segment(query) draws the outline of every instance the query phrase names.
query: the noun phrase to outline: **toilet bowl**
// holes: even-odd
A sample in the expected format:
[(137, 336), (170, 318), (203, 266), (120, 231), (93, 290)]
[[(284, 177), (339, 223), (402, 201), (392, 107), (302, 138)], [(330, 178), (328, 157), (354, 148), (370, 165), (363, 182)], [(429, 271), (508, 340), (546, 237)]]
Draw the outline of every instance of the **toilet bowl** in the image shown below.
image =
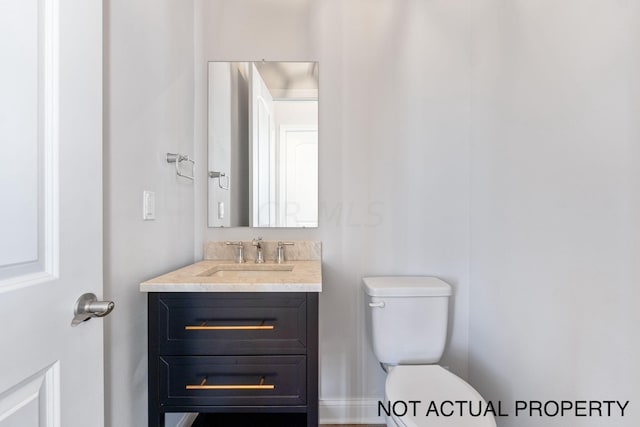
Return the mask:
[[(438, 278), (422, 276), (363, 277), (363, 286), (366, 297), (368, 330), (374, 354), (388, 372), (385, 385), (385, 408), (389, 413), (386, 419), (387, 427), (496, 427), (492, 411), (486, 411), (487, 404), (479, 393), (462, 379), (437, 364), (445, 350), (449, 299), (452, 293), (451, 286)], [(392, 410), (394, 404), (399, 405), (400, 410)]]
[(463, 380), (447, 370), (438, 365), (400, 365), (391, 369), (387, 376), (385, 384), (385, 402), (406, 402), (417, 401), (414, 406), (410, 404), (406, 413), (398, 412), (387, 417), (387, 425), (395, 427), (495, 427), (496, 423), (491, 413), (485, 414), (487, 406), (481, 395), (471, 386)]

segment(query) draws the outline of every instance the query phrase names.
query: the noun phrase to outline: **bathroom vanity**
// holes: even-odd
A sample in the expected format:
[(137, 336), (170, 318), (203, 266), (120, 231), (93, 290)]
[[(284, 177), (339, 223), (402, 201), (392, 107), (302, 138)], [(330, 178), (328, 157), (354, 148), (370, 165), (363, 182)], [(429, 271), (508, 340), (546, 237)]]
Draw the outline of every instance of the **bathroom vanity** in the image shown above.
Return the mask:
[[(314, 427), (318, 425), (318, 294), (322, 289), (321, 259), (290, 259), (301, 256), (312, 257), (292, 250), (293, 256), (281, 264), (270, 262), (256, 264), (251, 260), (241, 264), (228, 259), (207, 259), (140, 284), (140, 290), (148, 293), (149, 427), (164, 426), (165, 414), (169, 412), (200, 413), (194, 426), (288, 425)], [(219, 246), (215, 256), (228, 257), (226, 248)]]

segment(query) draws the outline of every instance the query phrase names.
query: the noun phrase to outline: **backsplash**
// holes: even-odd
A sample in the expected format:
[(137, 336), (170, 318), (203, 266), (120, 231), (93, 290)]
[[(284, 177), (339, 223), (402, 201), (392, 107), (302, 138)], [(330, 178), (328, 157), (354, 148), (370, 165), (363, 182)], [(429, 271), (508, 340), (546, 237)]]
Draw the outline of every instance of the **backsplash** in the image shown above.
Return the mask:
[[(322, 245), (320, 241), (312, 241), (303, 240), (299, 241), (290, 241), (295, 244), (286, 247), (285, 252), (285, 259), (290, 261), (313, 260), (321, 260), (321, 255)], [(226, 241), (209, 241), (204, 243), (204, 259), (209, 260), (231, 260), (235, 258), (236, 247), (232, 245), (226, 245)], [(265, 262), (274, 262), (276, 255), (278, 240), (265, 240), (261, 241), (264, 253)], [(246, 260), (249, 262), (254, 260), (256, 250), (251, 241), (242, 241), (244, 247)]]

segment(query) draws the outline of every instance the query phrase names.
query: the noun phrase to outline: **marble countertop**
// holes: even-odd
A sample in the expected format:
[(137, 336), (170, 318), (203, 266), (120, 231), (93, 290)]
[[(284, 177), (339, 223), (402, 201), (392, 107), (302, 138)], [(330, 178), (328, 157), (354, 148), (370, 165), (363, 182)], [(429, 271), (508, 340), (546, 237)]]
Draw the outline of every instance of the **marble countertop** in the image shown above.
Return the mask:
[(321, 260), (294, 260), (279, 264), (269, 262), (262, 264), (256, 264), (251, 261), (243, 264), (238, 264), (231, 260), (213, 260), (209, 259), (198, 262), (141, 283), (139, 287), (141, 292), (322, 292)]

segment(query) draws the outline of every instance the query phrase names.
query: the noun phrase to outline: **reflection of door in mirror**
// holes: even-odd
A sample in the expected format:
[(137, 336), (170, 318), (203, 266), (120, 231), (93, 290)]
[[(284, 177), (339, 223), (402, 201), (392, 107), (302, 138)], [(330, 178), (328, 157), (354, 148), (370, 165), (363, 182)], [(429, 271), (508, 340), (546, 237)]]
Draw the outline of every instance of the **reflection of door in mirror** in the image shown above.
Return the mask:
[[(312, 124), (296, 124), (300, 123), (310, 123), (317, 114), (317, 101), (290, 101), (296, 103), (295, 110), (299, 112), (305, 112), (309, 119), (298, 118), (294, 124), (281, 124), (278, 128), (278, 150), (280, 155), (277, 173), (279, 185), (277, 198), (278, 202), (279, 221), (278, 226), (285, 227), (317, 227), (318, 197), (318, 169), (318, 134), (317, 127)], [(280, 104), (288, 104), (288, 101), (284, 101)], [(279, 105), (280, 108), (287, 105)]]
[(306, 62), (262, 62), (209, 62), (208, 160), (209, 174), (208, 207), (208, 225), (214, 227), (244, 226), (263, 227), (318, 227), (318, 64)]
[(249, 126), (250, 130), (249, 147), (251, 153), (250, 172), (251, 189), (250, 194), (250, 209), (252, 216), (251, 225), (257, 227), (275, 227), (275, 206), (270, 202), (275, 199), (275, 171), (271, 167), (273, 163), (272, 157), (275, 153), (272, 134), (273, 124), (272, 110), (273, 106), (273, 98), (260, 74), (253, 63), (249, 68), (250, 82), (249, 92), (250, 96), (250, 105)]

